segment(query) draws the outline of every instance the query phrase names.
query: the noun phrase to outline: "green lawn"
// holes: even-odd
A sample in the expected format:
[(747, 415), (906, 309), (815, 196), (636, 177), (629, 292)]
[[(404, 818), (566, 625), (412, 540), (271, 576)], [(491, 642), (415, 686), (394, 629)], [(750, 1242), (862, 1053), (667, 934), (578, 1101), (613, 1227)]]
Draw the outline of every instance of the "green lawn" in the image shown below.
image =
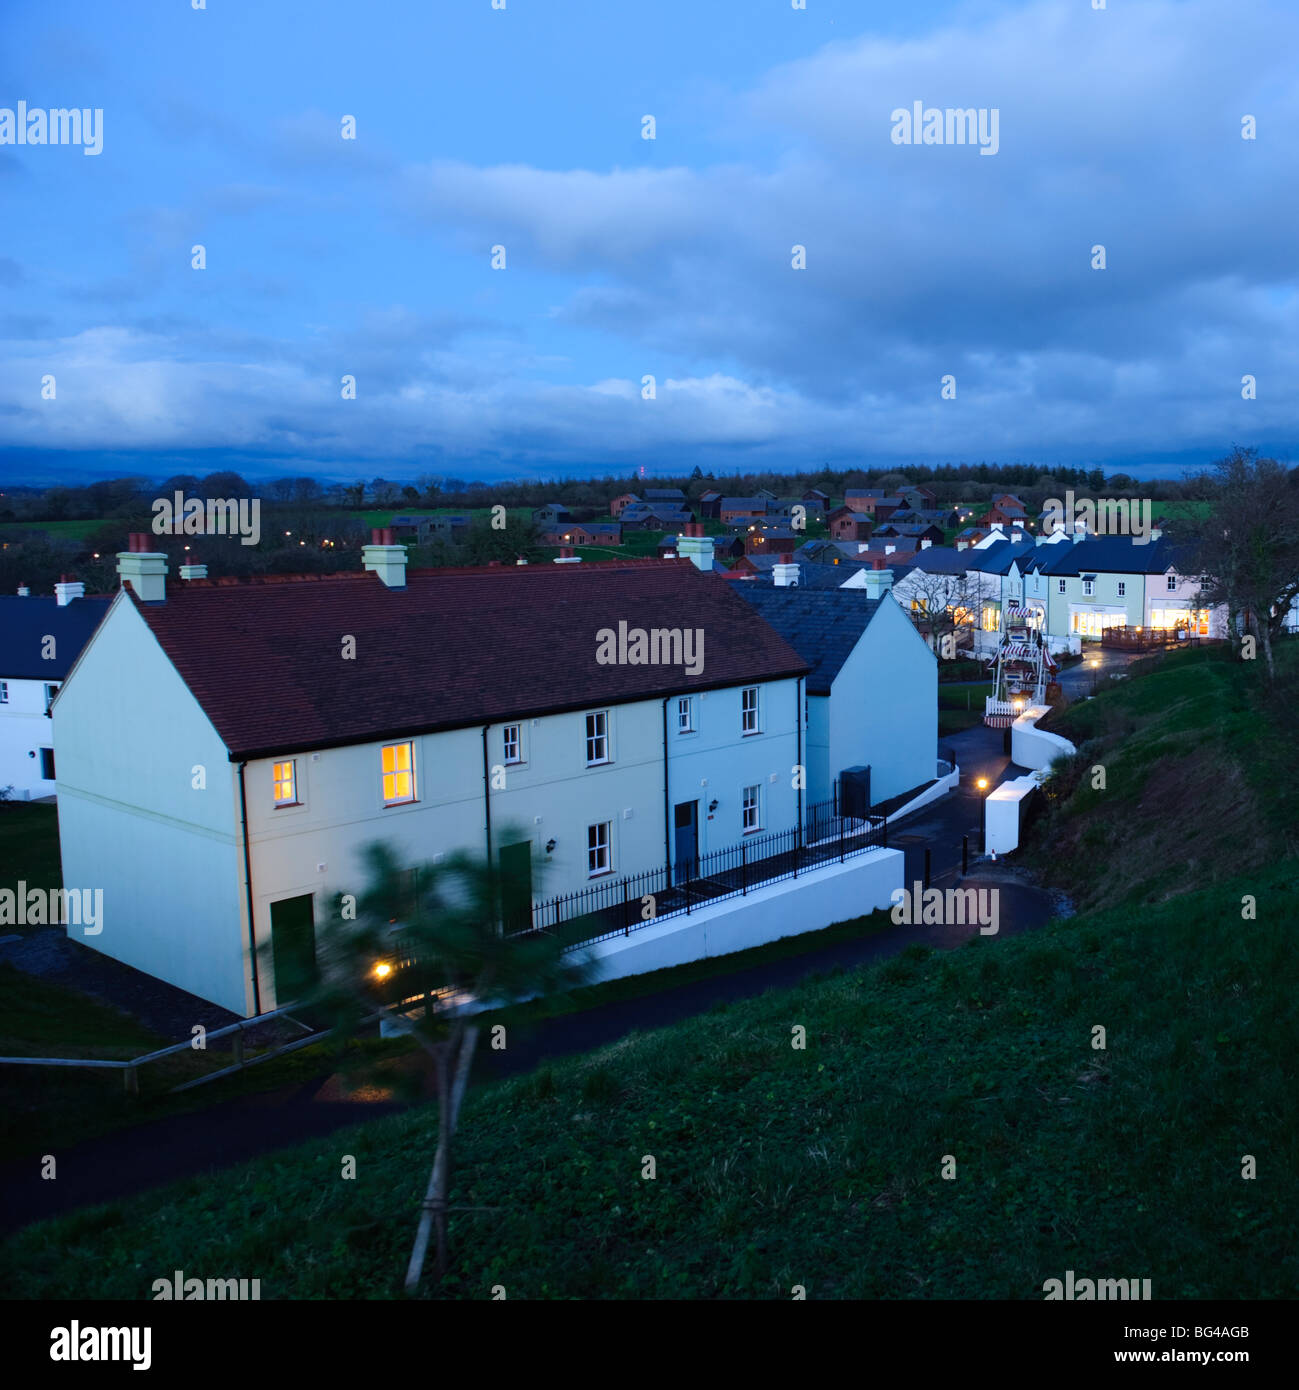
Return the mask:
[[(1299, 757), (1299, 735), (1292, 715), (1299, 692), (1299, 641), (1278, 644), (1279, 689), (1269, 697), (1264, 688), (1262, 661), (1241, 662), (1224, 646), (1167, 652), (1133, 664), (1125, 681), (1105, 683), (1096, 698), (1072, 704), (1051, 726), (1080, 746), (1079, 756), (1061, 772), (1060, 789), (1069, 794), (1035, 830), (1028, 843), (1031, 862), (1050, 880), (1088, 905), (1159, 901), (1192, 887), (1299, 853), (1299, 787), (1285, 772)], [(1104, 786), (1090, 771), (1104, 768)]]
[[(1299, 1104), (1290, 1069), (1299, 1044), (1299, 965), (1279, 906), (1299, 888), (1296, 861), (1153, 908), (1077, 917), (1022, 938), (982, 938), (949, 955), (916, 949), (880, 968), (829, 975), (471, 1093), (463, 1113), (454, 1204), (453, 1265), (447, 1296), (484, 1299), (501, 1283), (510, 1298), (787, 1298), (798, 1283), (814, 1298), (1041, 1298), (1042, 1282), (1070, 1269), (1101, 1277), (1150, 1277), (1155, 1298), (1289, 1298), (1299, 1280), (1294, 1192), (1299, 1181)], [(20, 1232), (2, 1251), (13, 1285), (26, 1297), (146, 1298), (151, 1280), (178, 1266), (262, 1278), (262, 1298), (397, 1297), (431, 1153), (434, 1113), (426, 1107), (210, 1177)], [(1239, 920), (1240, 893), (1249, 890), (1266, 906), (1254, 923)], [(357, 1156), (357, 1179), (340, 1180), (341, 1154)], [(1241, 1155), (1255, 1155), (1258, 1177), (1242, 1180)], [(806, 1050), (790, 1046), (795, 1024), (806, 1029)], [(1097, 1023), (1109, 1030), (1104, 1050), (1092, 1047)]]
[(87, 520), (75, 520), (7, 522), (0, 523), (0, 538), (11, 538), (25, 532), (37, 531), (46, 533), (56, 539), (86, 540), (97, 530), (109, 523), (103, 519), (91, 519)]
[[(0, 802), (0, 864), (3, 868), (0, 886), (11, 885), (22, 879), (29, 888), (62, 888), (61, 864), (56, 805), (25, 802)], [(4, 926), (0, 932), (23, 931), (22, 927)]]

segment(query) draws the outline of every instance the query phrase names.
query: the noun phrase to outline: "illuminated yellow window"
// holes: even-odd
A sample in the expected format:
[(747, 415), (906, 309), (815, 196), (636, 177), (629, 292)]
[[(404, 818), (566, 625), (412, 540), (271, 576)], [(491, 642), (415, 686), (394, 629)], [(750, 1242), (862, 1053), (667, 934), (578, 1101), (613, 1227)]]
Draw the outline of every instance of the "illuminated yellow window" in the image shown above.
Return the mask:
[(397, 744), (384, 746), (382, 750), (383, 796), (386, 804), (396, 803), (414, 800), (412, 745), (409, 741)]
[(273, 799), (276, 806), (296, 803), (296, 794), (295, 764), (293, 760), (273, 763)]

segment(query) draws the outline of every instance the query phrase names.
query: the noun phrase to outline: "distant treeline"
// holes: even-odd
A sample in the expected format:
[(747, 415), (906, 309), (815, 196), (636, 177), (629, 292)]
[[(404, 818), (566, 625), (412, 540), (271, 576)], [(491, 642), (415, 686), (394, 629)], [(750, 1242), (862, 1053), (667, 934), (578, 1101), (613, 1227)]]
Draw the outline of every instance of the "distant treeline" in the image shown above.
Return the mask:
[(558, 500), (573, 508), (605, 509), (615, 496), (648, 488), (681, 488), (692, 501), (711, 489), (732, 496), (748, 496), (764, 489), (782, 497), (799, 495), (813, 487), (837, 499), (850, 488), (930, 486), (940, 502), (983, 502), (1000, 492), (1014, 492), (1032, 507), (1067, 488), (1099, 495), (1148, 497), (1155, 501), (1205, 500), (1214, 496), (1212, 479), (1208, 474), (1186, 479), (1139, 481), (1120, 473), (1107, 476), (1102, 469), (1060, 468), (982, 463), (909, 468), (905, 470), (823, 469), (798, 473), (760, 472), (716, 474), (696, 468), (688, 474), (641, 477), (638, 473), (589, 478), (558, 477), (551, 481), (516, 480), (491, 483), (424, 474), (407, 483), (378, 477), (366, 482), (323, 484), (311, 476), (283, 477), (263, 482), (247, 480), (231, 470), (200, 476), (179, 473), (158, 482), (143, 476), (114, 477), (82, 486), (0, 494), (0, 521), (133, 520), (149, 514), (152, 500), (180, 493), (197, 498), (260, 498), (264, 507), (280, 509), (453, 508), (472, 510), (500, 504), (510, 508), (532, 507)]

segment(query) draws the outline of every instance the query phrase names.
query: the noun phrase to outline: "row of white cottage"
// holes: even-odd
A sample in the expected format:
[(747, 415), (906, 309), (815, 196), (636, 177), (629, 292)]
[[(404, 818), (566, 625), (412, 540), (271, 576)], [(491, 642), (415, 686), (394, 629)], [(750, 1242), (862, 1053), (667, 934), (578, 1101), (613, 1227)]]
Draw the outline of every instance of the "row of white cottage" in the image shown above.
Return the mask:
[[(402, 546), (367, 546), (364, 574), (226, 582), (186, 566), (176, 581), (142, 535), (118, 560), (123, 586), (52, 702), (64, 886), (104, 890), (102, 930), (85, 944), (244, 1016), (285, 1003), (334, 891), (360, 892), (363, 846), (384, 839), (410, 864), (468, 849), (532, 873), (538, 901), (804, 824), (810, 804), (831, 798), (842, 770), (868, 765), (875, 803), (932, 781), (936, 764), (936, 660), (892, 599), (793, 591), (746, 596), (702, 562), (685, 559), (411, 572)], [(637, 630), (680, 630), (693, 641), (694, 666), (607, 661), (609, 630), (635, 638)]]
[[(1228, 636), (1226, 606), (1205, 607), (1198, 598), (1202, 578), (1191, 570), (1185, 551), (1154, 530), (1148, 540), (1127, 536), (1093, 536), (1082, 530), (1034, 536), (996, 528), (976, 546), (965, 548), (927, 547), (889, 563), (893, 596), (918, 622), (940, 610), (957, 613), (961, 622), (973, 629), (975, 650), (988, 651), (996, 646), (1004, 606), (1024, 606), (1053, 651), (1080, 651), (1083, 641), (1099, 639), (1109, 627), (1165, 629), (1185, 628), (1191, 635), (1214, 639)], [(870, 571), (858, 571), (846, 584), (867, 587), (878, 582)]]

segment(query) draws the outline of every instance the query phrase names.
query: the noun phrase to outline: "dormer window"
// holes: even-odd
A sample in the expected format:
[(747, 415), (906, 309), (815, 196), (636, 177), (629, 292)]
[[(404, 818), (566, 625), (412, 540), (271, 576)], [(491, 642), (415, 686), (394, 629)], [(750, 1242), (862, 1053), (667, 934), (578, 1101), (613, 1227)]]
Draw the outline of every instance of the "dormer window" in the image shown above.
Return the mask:
[(1167, 590), (1171, 592), (1176, 590), (1178, 582), (1176, 574), (1171, 573), (1167, 575)]

